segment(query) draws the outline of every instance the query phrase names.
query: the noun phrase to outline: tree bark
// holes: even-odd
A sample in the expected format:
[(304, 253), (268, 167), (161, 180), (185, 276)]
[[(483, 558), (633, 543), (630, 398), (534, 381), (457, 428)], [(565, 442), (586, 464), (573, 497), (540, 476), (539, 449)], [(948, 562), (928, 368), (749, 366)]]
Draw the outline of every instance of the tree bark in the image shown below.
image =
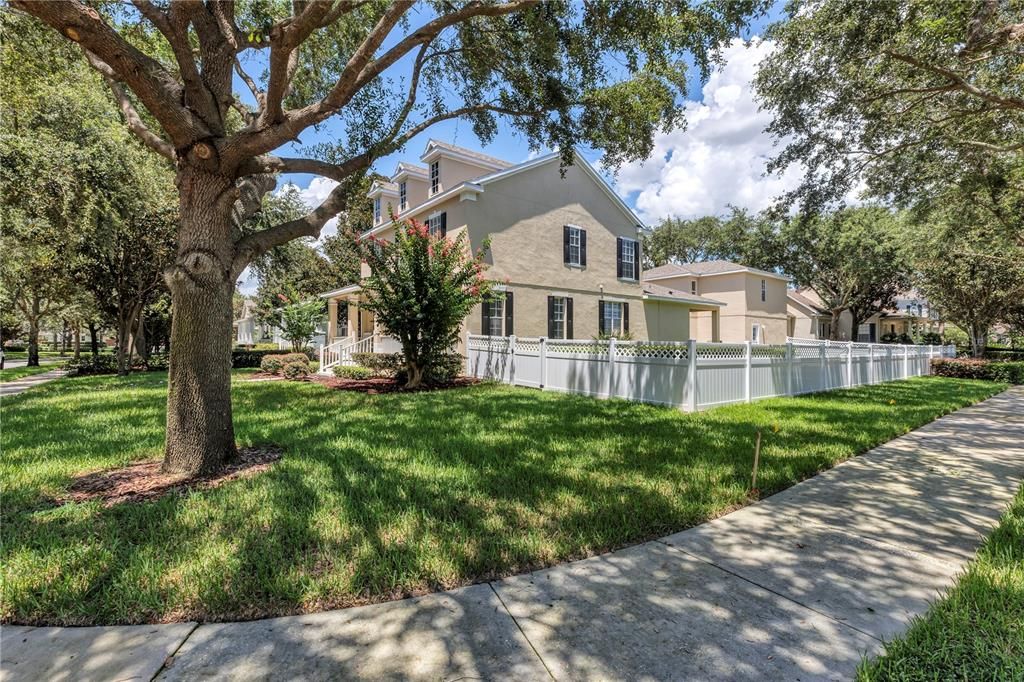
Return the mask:
[(119, 311), (117, 328), (116, 349), (117, 374), (124, 377), (128, 372), (128, 358), (129, 324), (125, 311), (123, 309)]
[(832, 323), (829, 332), (829, 340), (837, 341), (840, 340), (839, 335), (839, 329), (840, 317), (844, 309), (836, 309), (830, 311), (832, 316)]
[(93, 322), (89, 322), (88, 326), (90, 337), (90, 349), (93, 360), (97, 360), (99, 353), (99, 345), (97, 325)]
[(77, 362), (81, 356), (81, 328), (80, 323), (76, 321), (73, 328), (73, 359)]
[(968, 330), (970, 340), (972, 357), (977, 358), (983, 357), (985, 350), (987, 346), (988, 328), (978, 324), (970, 324)]
[(40, 303), (38, 298), (34, 298), (32, 304), (32, 314), (28, 315), (29, 329), (28, 347), (27, 366), (34, 367), (39, 366), (39, 337), (40, 333), (39, 324), (39, 316)]
[(181, 220), (176, 264), (168, 270), (166, 279), (172, 298), (172, 312), (166, 446), (163, 470), (193, 475), (214, 472), (237, 454), (233, 431), (230, 388), (234, 243), (232, 239), (231, 203), (224, 200), (235, 186), (232, 178), (184, 165), (178, 172)]

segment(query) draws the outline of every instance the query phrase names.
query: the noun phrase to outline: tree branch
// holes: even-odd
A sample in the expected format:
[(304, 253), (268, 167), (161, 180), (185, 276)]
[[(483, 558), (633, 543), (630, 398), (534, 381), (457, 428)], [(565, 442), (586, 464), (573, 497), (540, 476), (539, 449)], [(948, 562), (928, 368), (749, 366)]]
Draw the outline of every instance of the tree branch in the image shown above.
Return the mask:
[(303, 6), (299, 14), (275, 25), (270, 32), (270, 40), (269, 75), (264, 108), (259, 120), (261, 126), (277, 123), (283, 114), (282, 103), (298, 64), (297, 47), (311, 35), (332, 10), (332, 0), (312, 0)]
[(10, 0), (11, 5), (41, 20), (97, 56), (136, 94), (147, 109), (160, 123), (177, 148), (185, 147), (210, 134), (206, 124), (187, 109), (182, 103), (182, 87), (162, 65), (127, 42), (102, 20), (97, 11), (76, 0), (64, 2), (35, 2), (28, 0)]
[(1018, 109), (1024, 109), (1024, 99), (1010, 96), (1005, 96), (983, 90), (970, 83), (954, 71), (946, 68), (926, 63), (918, 58), (889, 50), (884, 50), (883, 53), (896, 60), (945, 78), (955, 85), (962, 91), (988, 101)]

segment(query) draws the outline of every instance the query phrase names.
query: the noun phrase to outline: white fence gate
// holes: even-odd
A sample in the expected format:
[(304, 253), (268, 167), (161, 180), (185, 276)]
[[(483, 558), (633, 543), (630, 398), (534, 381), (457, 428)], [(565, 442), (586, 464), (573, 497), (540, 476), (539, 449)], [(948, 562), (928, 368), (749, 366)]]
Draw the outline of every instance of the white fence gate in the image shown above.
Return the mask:
[(646, 341), (550, 340), (544, 338), (496, 337), (469, 334), (467, 341), (467, 375), (546, 390), (584, 394), (602, 398), (617, 397), (642, 402), (675, 406), (691, 411), (732, 403), (843, 388), (929, 374), (931, 358), (955, 356), (955, 346), (923, 346), (821, 341), (792, 339), (781, 345)]

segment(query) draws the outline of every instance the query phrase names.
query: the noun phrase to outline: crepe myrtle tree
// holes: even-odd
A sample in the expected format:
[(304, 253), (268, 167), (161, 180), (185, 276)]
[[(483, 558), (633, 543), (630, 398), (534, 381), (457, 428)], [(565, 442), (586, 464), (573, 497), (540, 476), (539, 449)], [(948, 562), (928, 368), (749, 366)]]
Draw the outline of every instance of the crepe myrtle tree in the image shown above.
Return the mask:
[(493, 283), (486, 279), (484, 260), (489, 249), (489, 239), (475, 253), (471, 253), (465, 230), (454, 239), (431, 235), (426, 225), (412, 220), (403, 222), (395, 220), (393, 226), (395, 235), (392, 241), (373, 236), (357, 241), (358, 248), (371, 273), (362, 283), (368, 299), (361, 307), (374, 313), (376, 320), (386, 332), (400, 340), (406, 374), (405, 388), (416, 388), (422, 384), (433, 366), (443, 361), (457, 343), (462, 322), (474, 306), (491, 294)]
[(324, 301), (317, 299), (300, 300), (292, 290), (289, 295), (278, 293), (278, 297), (283, 306), (276, 310), (277, 324), (285, 338), (291, 342), (293, 352), (302, 352), (308, 345), (316, 333), (317, 324), (321, 321), (324, 313)]
[[(236, 279), (255, 257), (294, 238), (317, 236), (326, 222), (346, 209), (352, 187), (375, 160), (401, 148), (410, 139), (443, 120), (466, 119), (483, 142), (493, 139), (501, 116), (534, 147), (562, 149), (563, 163), (570, 164), (575, 144), (602, 149), (604, 162), (613, 166), (650, 155), (654, 133), (682, 125), (688, 62), (706, 79), (722, 44), (736, 35), (751, 16), (765, 11), (766, 0), (679, 0), (655, 3), (615, 0), (594, 3), (481, 0), (468, 1), (304, 0), (269, 2), (133, 0), (132, 4), (12, 0), (7, 5), (36, 17), (80, 46), (87, 61), (106, 78), (125, 123), (150, 149), (174, 161), (180, 208), (177, 258), (165, 275), (174, 305), (164, 470), (194, 474), (215, 470), (236, 452), (230, 401), (231, 300)], [(337, 187), (306, 215), (253, 233), (239, 228), (280, 173), (309, 173), (337, 181)], [(328, 126), (332, 142), (301, 149), (296, 144), (305, 130)], [(244, 67), (256, 63), (263, 73), (255, 77)], [(236, 78), (248, 93), (232, 92)]]

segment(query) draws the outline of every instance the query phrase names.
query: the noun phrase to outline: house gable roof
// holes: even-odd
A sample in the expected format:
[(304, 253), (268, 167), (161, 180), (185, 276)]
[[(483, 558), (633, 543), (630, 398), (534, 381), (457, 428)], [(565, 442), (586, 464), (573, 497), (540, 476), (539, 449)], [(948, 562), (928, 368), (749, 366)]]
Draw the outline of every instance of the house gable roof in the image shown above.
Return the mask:
[(830, 313), (810, 298), (797, 291), (791, 290), (787, 292), (787, 299), (791, 302), (805, 309), (814, 315), (829, 315)]
[(513, 166), (510, 162), (463, 147), (434, 139), (429, 139), (423, 153), (420, 158), (422, 162), (428, 162), (440, 155), (464, 161), (471, 164), (494, 170), (507, 168)]
[(671, 263), (653, 268), (643, 273), (643, 280), (652, 280), (672, 278), (683, 276), (702, 277), (722, 275), (743, 272), (787, 281), (791, 280), (788, 276), (747, 266), (727, 260), (714, 260), (681, 264)]
[(684, 304), (687, 304), (719, 308), (726, 305), (725, 303), (712, 299), (691, 294), (681, 291), (655, 284), (645, 283), (642, 286), (642, 292), (645, 298), (651, 298)]

